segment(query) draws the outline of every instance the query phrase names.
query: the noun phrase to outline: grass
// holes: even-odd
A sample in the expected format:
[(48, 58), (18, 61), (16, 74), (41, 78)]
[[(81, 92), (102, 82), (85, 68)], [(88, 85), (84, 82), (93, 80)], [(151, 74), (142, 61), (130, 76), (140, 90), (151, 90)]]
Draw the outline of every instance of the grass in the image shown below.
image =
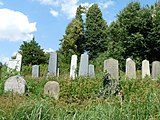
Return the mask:
[[(13, 93), (1, 93), (0, 98), (0, 120), (49, 120), (53, 119), (60, 120), (104, 120), (132, 120), (130, 119), (137, 120), (160, 120), (160, 80), (153, 81), (150, 78), (126, 80), (122, 76), (120, 81), (124, 96), (122, 104), (119, 96), (109, 96), (104, 98), (99, 96), (99, 91), (102, 85), (102, 75), (94, 79), (86, 78), (78, 78), (75, 80), (70, 81), (66, 75), (65, 75), (58, 78), (50, 78), (50, 80), (54, 80), (60, 82), (60, 96), (59, 100), (55, 100), (43, 94), (43, 88), (45, 83), (47, 82), (44, 77), (38, 79), (34, 79), (30, 77), (26, 76), (27, 83), (28, 85), (28, 89), (27, 93), (22, 96), (16, 95), (11, 94)], [(0, 90), (4, 89), (3, 88), (4, 81), (0, 80)]]

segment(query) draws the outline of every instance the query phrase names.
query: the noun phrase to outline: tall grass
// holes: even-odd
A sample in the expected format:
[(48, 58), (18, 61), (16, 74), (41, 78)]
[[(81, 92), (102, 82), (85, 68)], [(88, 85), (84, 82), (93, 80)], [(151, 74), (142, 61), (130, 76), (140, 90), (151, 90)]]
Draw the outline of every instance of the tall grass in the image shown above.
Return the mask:
[(61, 120), (65, 119), (66, 120), (86, 120), (90, 119), (97, 120), (97, 119), (102, 120), (128, 120), (132, 119), (147, 120), (149, 119), (156, 120), (160, 119), (160, 80), (154, 81), (149, 78), (142, 79), (138, 79), (126, 80), (122, 78), (120, 81), (124, 96), (122, 103), (119, 96), (113, 96), (99, 97), (99, 91), (102, 86), (102, 78), (98, 77), (94, 79), (86, 78), (78, 78), (75, 80), (69, 80), (67, 77), (64, 76), (57, 78), (50, 79), (55, 80), (60, 83), (60, 96), (59, 100), (55, 100), (52, 98), (48, 97), (43, 94), (43, 89), (44, 85), (47, 81), (43, 78), (37, 79), (29, 78), (25, 78), (27, 79), (27, 83), (29, 87), (29, 91), (22, 96), (16, 95), (12, 96), (9, 92), (8, 94), (3, 93), (0, 97), (0, 119), (9, 120), (47, 120), (52, 119)]

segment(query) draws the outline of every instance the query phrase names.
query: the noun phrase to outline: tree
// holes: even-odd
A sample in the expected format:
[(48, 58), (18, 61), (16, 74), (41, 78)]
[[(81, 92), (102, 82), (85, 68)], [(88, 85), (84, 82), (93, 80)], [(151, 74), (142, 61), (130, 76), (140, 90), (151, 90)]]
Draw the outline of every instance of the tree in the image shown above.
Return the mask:
[(63, 37), (60, 41), (61, 41), (60, 46), (61, 44), (61, 47), (59, 51), (64, 57), (65, 55), (65, 62), (70, 62), (71, 55), (75, 54), (79, 55), (83, 53), (84, 51), (84, 39), (85, 41), (84, 36), (84, 26), (82, 16), (83, 10), (81, 9), (85, 9), (81, 6), (80, 5), (77, 9), (76, 16), (68, 25), (65, 31), (65, 35)]
[(107, 31), (108, 27), (106, 22), (105, 21), (102, 17), (102, 13), (97, 4), (93, 4), (88, 10), (88, 12), (86, 14), (86, 22), (85, 27), (86, 25), (85, 37), (86, 41), (85, 46), (86, 44), (86, 49), (88, 52), (91, 59), (97, 56), (99, 54), (97, 53), (103, 52), (107, 50)]
[[(145, 59), (149, 59), (148, 55), (151, 48), (150, 46), (150, 42), (151, 42), (148, 38), (149, 33), (153, 26), (152, 24), (152, 20), (151, 9), (147, 6), (143, 8), (140, 7), (140, 3), (138, 2), (131, 2), (120, 12), (118, 16), (118, 20), (120, 27), (125, 34), (123, 34), (124, 37), (120, 37), (121, 44), (124, 51), (122, 55), (124, 58), (125, 59), (129, 57), (134, 58), (134, 61), (135, 59), (140, 66), (142, 60)], [(122, 36), (122, 34), (122, 33), (119, 35)]]
[(25, 65), (30, 65), (28, 64), (32, 65), (39, 64), (37, 65), (42, 64), (46, 63), (45, 55), (43, 51), (43, 48), (42, 50), (39, 44), (38, 46), (38, 44), (35, 40), (34, 38), (29, 42), (24, 41), (22, 45), (20, 46), (19, 53), (23, 56), (22, 59), (22, 64)]

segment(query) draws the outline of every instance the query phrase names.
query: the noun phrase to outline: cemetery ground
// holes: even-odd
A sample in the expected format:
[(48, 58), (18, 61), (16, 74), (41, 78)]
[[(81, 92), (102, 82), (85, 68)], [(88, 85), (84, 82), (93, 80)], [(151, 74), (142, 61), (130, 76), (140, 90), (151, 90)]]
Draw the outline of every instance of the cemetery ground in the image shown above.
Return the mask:
[(160, 79), (156, 80), (152, 80), (147, 77), (145, 79), (141, 79), (141, 76), (136, 79), (126, 80), (122, 71), (121, 73), (120, 82), (124, 97), (123, 101), (121, 101), (121, 97), (117, 95), (100, 96), (100, 90), (102, 87), (102, 80), (103, 74), (101, 73), (95, 75), (97, 76), (93, 79), (89, 78), (82, 77), (84, 78), (77, 78), (74, 80), (69, 80), (68, 75), (69, 73), (62, 75), (58, 78), (54, 77), (48, 79), (51, 80), (58, 81), (60, 85), (60, 95), (58, 100), (54, 100), (54, 99), (43, 94), (43, 89), (46, 82), (47, 82), (45, 77), (33, 78), (27, 74), (24, 78), (27, 82), (28, 90), (24, 95), (18, 95), (10, 93), (4, 93), (3, 90), (4, 84), (4, 80), (0, 80), (0, 119), (3, 120), (51, 120), (55, 119), (62, 120), (64, 119), (69, 120), (73, 119), (78, 120), (86, 120), (90, 119), (97, 120), (107, 120), (105, 119), (112, 120), (110, 119), (117, 120), (124, 120), (136, 119), (146, 120), (144, 119), (156, 120), (160, 119)]

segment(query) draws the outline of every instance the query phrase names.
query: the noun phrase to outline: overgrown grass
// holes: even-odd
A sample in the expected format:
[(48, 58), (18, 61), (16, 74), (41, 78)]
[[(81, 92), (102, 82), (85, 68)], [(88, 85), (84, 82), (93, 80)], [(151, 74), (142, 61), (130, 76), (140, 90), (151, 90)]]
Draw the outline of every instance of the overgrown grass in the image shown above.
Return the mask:
[[(97, 120), (97, 119), (102, 120), (127, 120), (134, 119), (147, 120), (149, 119), (156, 120), (160, 119), (160, 80), (154, 81), (149, 78), (143, 79), (139, 79), (125, 80), (122, 76), (120, 81), (124, 96), (122, 104), (119, 96), (109, 96), (104, 98), (99, 96), (99, 91), (102, 85), (102, 78), (98, 77), (94, 79), (84, 78), (78, 78), (75, 80), (69, 80), (66, 75), (58, 78), (50, 78), (50, 80), (54, 80), (59, 82), (61, 90), (60, 91), (60, 97), (57, 101), (52, 98), (48, 97), (43, 94), (43, 88), (45, 83), (47, 82), (44, 77), (38, 79), (34, 79), (29, 77), (24, 78), (27, 80), (28, 88), (28, 92), (22, 96), (14, 95), (10, 93), (6, 94), (5, 93), (1, 94), (0, 99), (0, 119), (9, 120), (46, 120), (53, 119), (62, 120), (64, 119), (69, 120), (73, 119), (78, 120), (86, 120), (90, 119)], [(2, 86), (2, 80), (0, 83)]]

